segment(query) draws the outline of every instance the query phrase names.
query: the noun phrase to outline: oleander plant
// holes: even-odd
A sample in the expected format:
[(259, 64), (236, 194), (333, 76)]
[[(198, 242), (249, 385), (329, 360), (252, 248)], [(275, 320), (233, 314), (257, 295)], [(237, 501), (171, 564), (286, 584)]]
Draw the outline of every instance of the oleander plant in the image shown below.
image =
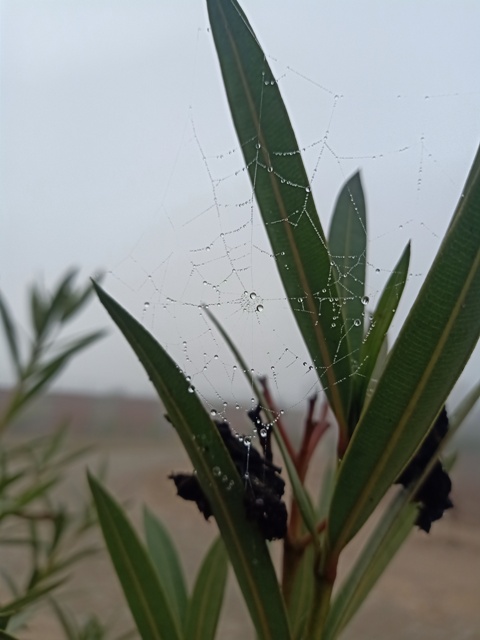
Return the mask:
[[(428, 531), (451, 505), (449, 469), (453, 461), (441, 453), (478, 398), (480, 385), (476, 385), (460, 405), (447, 413), (446, 400), (478, 341), (480, 326), (480, 152), (476, 156), (457, 207), (431, 267), (394, 344), (388, 349), (386, 337), (407, 280), (411, 246), (406, 246), (394, 267), (371, 317), (365, 315), (366, 231), (367, 225), (363, 187), (358, 172), (340, 190), (328, 235), (322, 228), (300, 152), (280, 91), (253, 29), (237, 0), (207, 0), (209, 19), (231, 114), (272, 251), (288, 302), (327, 400), (317, 413), (314, 397), (308, 403), (300, 445), (296, 449), (289, 438), (266, 380), (255, 379), (235, 343), (207, 308), (204, 314), (227, 343), (254, 390), (258, 404), (250, 413), (254, 437), (240, 438), (226, 421), (215, 421), (202, 404), (189, 380), (156, 339), (97, 284), (98, 298), (129, 343), (150, 378), (196, 472), (171, 474), (180, 497), (195, 502), (204, 518), (215, 518), (220, 535), (204, 560), (191, 594), (187, 593), (180, 558), (164, 525), (146, 510), (144, 544), (119, 505), (96, 478), (88, 476), (104, 537), (138, 630), (143, 640), (214, 638), (221, 608), (228, 562), (233, 569), (258, 638), (265, 640), (333, 640), (340, 636), (404, 541), (415, 527)], [(328, 428), (337, 430), (337, 447), (332, 456), (332, 472), (319, 489), (319, 498), (306, 489), (305, 479), (317, 447)], [(338, 582), (337, 567), (345, 547), (359, 533), (388, 491), (390, 496), (355, 563)], [(283, 545), (283, 559), (277, 576), (268, 545)], [(284, 499), (285, 482), (280, 469), (285, 471), (292, 495), (288, 505)], [(272, 439), (282, 459), (273, 460)]]
[[(69, 440), (68, 423), (53, 424), (50, 431), (43, 433), (36, 429), (37, 402), (48, 390), (51, 384), (65, 369), (75, 356), (98, 341), (104, 331), (94, 331), (80, 336), (68, 334), (68, 326), (81, 312), (92, 296), (93, 290), (91, 283), (81, 286), (76, 285), (77, 270), (71, 269), (65, 274), (51, 292), (37, 284), (31, 286), (28, 299), (29, 321), (24, 327), (15, 318), (5, 297), (0, 293), (0, 327), (13, 374), (13, 383), (0, 410), (0, 554), (1, 597), (0, 606), (0, 640), (13, 640), (30, 625), (41, 607), (50, 606), (68, 640), (98, 640), (111, 636), (109, 627), (92, 614), (83, 622), (78, 622), (65, 608), (60, 591), (67, 583), (73, 568), (88, 556), (99, 551), (99, 544), (93, 542), (90, 533), (97, 524), (95, 509), (88, 492), (72, 504), (61, 494), (64, 482), (74, 465), (92, 449), (87, 446), (73, 446)], [(27, 415), (34, 428), (27, 433), (18, 434), (19, 421)]]

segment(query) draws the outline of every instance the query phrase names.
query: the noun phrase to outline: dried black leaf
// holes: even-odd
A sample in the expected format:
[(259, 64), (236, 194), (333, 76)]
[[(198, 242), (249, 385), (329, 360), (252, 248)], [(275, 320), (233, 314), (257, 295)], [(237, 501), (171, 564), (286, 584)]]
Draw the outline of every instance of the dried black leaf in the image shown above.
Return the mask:
[[(280, 475), (281, 469), (271, 461), (271, 449), (267, 449), (267, 442), (265, 438), (261, 438), (261, 443), (266, 452), (266, 457), (262, 456), (256, 448), (234, 436), (227, 421), (215, 421), (216, 426), (240, 476), (245, 481), (245, 494), (244, 501), (246, 515), (248, 519), (256, 522), (264, 538), (268, 540), (283, 538), (286, 534), (287, 524), (287, 510), (282, 498), (285, 488), (285, 483)], [(195, 474), (173, 473), (168, 476), (173, 480), (176, 486), (178, 495), (184, 499), (196, 502), (199, 509), (207, 520), (212, 514), (212, 509), (202, 490)], [(259, 424), (260, 407), (249, 414), (257, 428)]]
[[(427, 477), (413, 497), (413, 501), (419, 503), (420, 507), (416, 522), (417, 526), (428, 533), (433, 522), (441, 518), (445, 510), (454, 507), (449, 497), (452, 487), (451, 479), (444, 469), (440, 461), (437, 461)], [(436, 452), (441, 442), (448, 432), (448, 416), (444, 406), (433, 427), (425, 439), (417, 453), (404, 470), (396, 482), (406, 487), (415, 482), (422, 474), (424, 470)]]

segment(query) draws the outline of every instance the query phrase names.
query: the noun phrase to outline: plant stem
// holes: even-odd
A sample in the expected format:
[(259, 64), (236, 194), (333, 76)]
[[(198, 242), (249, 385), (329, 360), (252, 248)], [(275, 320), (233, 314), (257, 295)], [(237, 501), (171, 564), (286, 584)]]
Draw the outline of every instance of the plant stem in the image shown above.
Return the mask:
[(336, 575), (338, 558), (331, 558), (327, 560), (326, 566), (320, 567), (315, 566), (315, 573), (314, 590), (309, 620), (305, 637), (309, 640), (322, 640), (323, 632), (329, 611), (331, 598)]

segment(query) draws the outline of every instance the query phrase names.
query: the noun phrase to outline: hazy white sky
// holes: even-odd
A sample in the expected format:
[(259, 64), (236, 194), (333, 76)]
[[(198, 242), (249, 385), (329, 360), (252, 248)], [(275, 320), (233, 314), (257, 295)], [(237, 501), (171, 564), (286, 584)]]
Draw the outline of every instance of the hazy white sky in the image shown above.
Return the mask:
[[(203, 1), (2, 0), (1, 5), (1, 50), (2, 230), (0, 237), (0, 286), (24, 327), (26, 285), (41, 278), (50, 286), (68, 266), (79, 265), (85, 278), (99, 268), (111, 272), (104, 284), (162, 340), (198, 380), (204, 393), (222, 398), (233, 389), (230, 360), (220, 353), (221, 368), (215, 371), (216, 339), (198, 319), (199, 301), (219, 302), (218, 313), (228, 322), (258, 372), (272, 366), (280, 388), (303, 397), (312, 384), (305, 376), (301, 344), (287, 332), (296, 330), (279, 316), (287, 313), (264, 252), (269, 248), (251, 206), (239, 206), (250, 197), (220, 78)], [(369, 291), (372, 303), (409, 238), (413, 239), (412, 277), (402, 311), (406, 311), (425, 274), (452, 213), (480, 139), (480, 38), (480, 3), (427, 1), (341, 2), (249, 0), (242, 4), (270, 59), (305, 154), (319, 213), (325, 228), (340, 184), (355, 170), (361, 167), (367, 198), (371, 236)], [(62, 379), (60, 386), (82, 390), (146, 392), (149, 384), (128, 349), (112, 327), (111, 336), (77, 360)], [(242, 297), (240, 282), (216, 287), (214, 274), (229, 266), (236, 250), (250, 254), (241, 283), (266, 304), (261, 319)], [(79, 330), (110, 325), (102, 310), (94, 302), (74, 329)], [(478, 376), (479, 354), (466, 373), (467, 382)], [(0, 384), (11, 379), (4, 357), (0, 362)], [(328, 134), (329, 149), (319, 154), (318, 141)], [(209, 265), (204, 252), (208, 245), (218, 261)], [(245, 222), (249, 240), (234, 229)], [(165, 297), (176, 301), (164, 314)], [(263, 360), (258, 345), (266, 346)]]

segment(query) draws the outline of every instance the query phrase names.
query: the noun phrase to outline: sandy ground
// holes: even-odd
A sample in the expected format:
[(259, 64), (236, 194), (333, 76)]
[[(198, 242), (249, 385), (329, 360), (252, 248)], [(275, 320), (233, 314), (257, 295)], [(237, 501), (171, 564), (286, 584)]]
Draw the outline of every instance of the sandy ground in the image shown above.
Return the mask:
[[(430, 535), (415, 531), (385, 573), (361, 610), (342, 637), (346, 640), (417, 640), (434, 638), (438, 640), (480, 640), (480, 452), (469, 451), (462, 454), (453, 473), (455, 509), (434, 526)], [(214, 520), (206, 524), (194, 506), (176, 498), (174, 486), (166, 477), (172, 470), (190, 470), (190, 465), (175, 440), (133, 442), (110, 439), (99, 443), (99, 451), (109, 459), (108, 486), (121, 501), (127, 502), (132, 518), (139, 524), (142, 504), (147, 504), (168, 526), (181, 552), (187, 577), (191, 584), (203, 554), (216, 533)], [(117, 634), (133, 626), (112, 568), (107, 558), (101, 555), (89, 559), (77, 566), (70, 582), (63, 590), (63, 601), (81, 617), (94, 610), (104, 620), (111, 619)], [(255, 638), (232, 573), (217, 638), (233, 640)], [(29, 628), (17, 634), (21, 640), (59, 640), (64, 638), (48, 608), (44, 606), (32, 618)], [(83, 463), (66, 482), (65, 495), (78, 496), (79, 490), (87, 491)], [(99, 460), (97, 454), (86, 462), (94, 469)], [(354, 549), (346, 553), (345, 566), (354, 554)]]

